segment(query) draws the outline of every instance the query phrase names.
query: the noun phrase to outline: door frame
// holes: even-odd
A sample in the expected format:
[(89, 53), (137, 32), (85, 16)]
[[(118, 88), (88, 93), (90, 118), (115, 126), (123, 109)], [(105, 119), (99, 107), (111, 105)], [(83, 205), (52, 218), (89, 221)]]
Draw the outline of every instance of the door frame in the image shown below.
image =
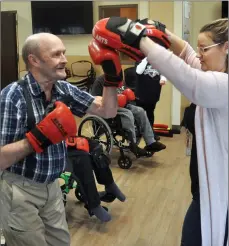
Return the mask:
[(16, 10), (11, 10), (7, 11), (9, 10), (3, 10), (5, 11), (1, 11), (1, 13), (11, 13), (15, 14), (16, 24), (16, 38), (17, 54), (17, 59), (16, 57), (17, 61), (18, 75), (18, 80), (20, 76), (20, 71), (19, 56), (19, 43), (18, 28), (18, 14)]

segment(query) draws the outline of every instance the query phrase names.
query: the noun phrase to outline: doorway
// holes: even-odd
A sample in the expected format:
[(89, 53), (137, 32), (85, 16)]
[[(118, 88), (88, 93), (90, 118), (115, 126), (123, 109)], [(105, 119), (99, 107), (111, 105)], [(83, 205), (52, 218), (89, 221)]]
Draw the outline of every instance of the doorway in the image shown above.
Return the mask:
[(12, 82), (18, 80), (18, 56), (17, 35), (17, 12), (15, 11), (1, 11), (1, 89), (2, 89)]

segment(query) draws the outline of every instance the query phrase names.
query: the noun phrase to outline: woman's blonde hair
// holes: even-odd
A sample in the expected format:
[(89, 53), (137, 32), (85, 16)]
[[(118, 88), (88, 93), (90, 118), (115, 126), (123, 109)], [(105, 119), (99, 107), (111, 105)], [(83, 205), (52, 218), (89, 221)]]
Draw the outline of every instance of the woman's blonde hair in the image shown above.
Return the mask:
[[(206, 32), (210, 32), (212, 35), (212, 39), (214, 43), (219, 43), (224, 44), (227, 40), (228, 42), (228, 18), (223, 18), (211, 22), (211, 23), (205, 25), (200, 29), (200, 33)], [(228, 56), (227, 54), (226, 63), (226, 72), (228, 72)]]

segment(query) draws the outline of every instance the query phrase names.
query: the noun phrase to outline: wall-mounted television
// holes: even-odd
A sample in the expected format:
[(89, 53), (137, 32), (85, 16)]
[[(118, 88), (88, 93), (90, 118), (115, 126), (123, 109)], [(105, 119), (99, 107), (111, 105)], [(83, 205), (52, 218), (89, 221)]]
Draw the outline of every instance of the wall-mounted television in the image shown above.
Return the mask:
[(228, 0), (226, 1), (222, 1), (222, 18), (228, 18)]
[(88, 34), (92, 34), (93, 22), (93, 5), (92, 1), (33, 1), (31, 3), (32, 21), (33, 33), (47, 32), (52, 33), (56, 35), (67, 35)]

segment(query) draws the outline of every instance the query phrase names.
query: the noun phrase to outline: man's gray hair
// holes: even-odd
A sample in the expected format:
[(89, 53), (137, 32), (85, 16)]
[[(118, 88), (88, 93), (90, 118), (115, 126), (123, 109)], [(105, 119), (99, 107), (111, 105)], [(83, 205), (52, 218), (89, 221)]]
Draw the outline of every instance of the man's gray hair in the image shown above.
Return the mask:
[(35, 34), (28, 37), (25, 42), (22, 49), (22, 57), (24, 62), (26, 66), (26, 69), (29, 70), (29, 62), (28, 58), (30, 54), (31, 54), (35, 55), (39, 57), (40, 51), (39, 40), (38, 35)]

